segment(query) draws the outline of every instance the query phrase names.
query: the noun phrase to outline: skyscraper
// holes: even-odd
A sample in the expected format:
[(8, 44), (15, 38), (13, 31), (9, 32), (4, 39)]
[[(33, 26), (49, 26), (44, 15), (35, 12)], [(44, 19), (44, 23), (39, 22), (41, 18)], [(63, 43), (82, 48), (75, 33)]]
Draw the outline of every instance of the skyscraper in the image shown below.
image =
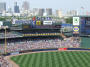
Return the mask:
[(0, 13), (3, 13), (1, 12), (6, 11), (6, 3), (4, 2), (0, 2)]
[(56, 10), (56, 16), (58, 17), (62, 17), (62, 10)]
[(15, 2), (14, 9), (15, 14), (16, 13), (20, 13), (19, 6), (18, 7), (17, 2)]
[(47, 8), (46, 10), (47, 16), (52, 16), (52, 8)]
[(43, 16), (45, 10), (42, 8), (40, 8), (39, 11), (39, 16)]
[(33, 16), (37, 16), (39, 12), (39, 9), (37, 8), (33, 8)]
[(77, 11), (75, 10), (69, 10), (71, 11), (67, 11), (67, 16), (77, 16)]
[(12, 13), (12, 9), (9, 5), (8, 8), (7, 12), (9, 13)]
[(29, 2), (25, 1), (24, 1), (22, 6), (23, 10), (29, 10), (30, 6), (29, 8)]

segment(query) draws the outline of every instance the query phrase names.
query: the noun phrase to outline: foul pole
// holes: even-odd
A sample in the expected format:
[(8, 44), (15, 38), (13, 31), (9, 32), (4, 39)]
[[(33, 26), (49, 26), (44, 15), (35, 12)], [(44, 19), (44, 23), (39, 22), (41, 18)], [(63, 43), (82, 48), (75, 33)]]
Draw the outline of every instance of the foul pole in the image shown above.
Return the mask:
[(7, 30), (6, 32), (6, 26), (5, 28), (5, 55), (7, 52), (7, 43), (6, 34)]

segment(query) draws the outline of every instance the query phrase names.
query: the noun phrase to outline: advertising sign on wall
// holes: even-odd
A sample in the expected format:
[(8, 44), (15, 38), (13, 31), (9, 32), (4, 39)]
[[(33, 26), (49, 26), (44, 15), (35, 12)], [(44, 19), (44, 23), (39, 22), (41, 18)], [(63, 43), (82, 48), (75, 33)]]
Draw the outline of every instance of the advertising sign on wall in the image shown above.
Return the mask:
[(52, 25), (52, 21), (43, 21), (43, 25)]
[(79, 26), (73, 26), (73, 34), (79, 34)]
[(36, 21), (36, 25), (41, 25), (41, 21)]
[(73, 17), (73, 25), (79, 25), (80, 19), (79, 17)]

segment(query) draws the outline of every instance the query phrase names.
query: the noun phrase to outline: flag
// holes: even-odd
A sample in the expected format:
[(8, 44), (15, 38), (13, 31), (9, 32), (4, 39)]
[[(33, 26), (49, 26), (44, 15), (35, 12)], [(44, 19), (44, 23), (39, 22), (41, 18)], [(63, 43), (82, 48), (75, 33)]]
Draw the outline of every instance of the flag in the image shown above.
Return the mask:
[(83, 5), (81, 8), (82, 9), (84, 9)]
[(36, 19), (36, 17), (33, 17), (32, 20), (35, 21)]

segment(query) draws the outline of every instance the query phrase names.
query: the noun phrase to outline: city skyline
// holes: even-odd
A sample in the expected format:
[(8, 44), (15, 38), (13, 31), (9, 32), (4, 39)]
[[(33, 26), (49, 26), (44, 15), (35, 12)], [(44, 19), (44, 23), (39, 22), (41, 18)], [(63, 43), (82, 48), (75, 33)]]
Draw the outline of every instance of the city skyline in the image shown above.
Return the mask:
[(54, 10), (58, 9), (62, 9), (64, 11), (72, 10), (76, 10), (80, 11), (81, 7), (84, 7), (85, 12), (86, 11), (90, 11), (90, 7), (88, 6), (90, 2), (89, 0), (73, 0), (75, 1), (71, 0), (67, 0), (69, 1), (63, 0), (59, 1), (61, 0), (53, 0), (55, 1), (51, 0), (44, 0), (46, 1), (41, 0), (35, 1), (37, 0), (0, 0), (0, 2), (6, 2), (7, 6), (7, 10), (9, 6), (10, 9), (11, 7), (13, 11), (14, 7), (13, 9), (14, 5), (14, 1), (15, 3), (16, 1), (19, 6), (21, 10), (22, 6), (22, 5), (24, 1), (28, 1), (30, 5), (30, 9), (35, 8), (52, 8)]

